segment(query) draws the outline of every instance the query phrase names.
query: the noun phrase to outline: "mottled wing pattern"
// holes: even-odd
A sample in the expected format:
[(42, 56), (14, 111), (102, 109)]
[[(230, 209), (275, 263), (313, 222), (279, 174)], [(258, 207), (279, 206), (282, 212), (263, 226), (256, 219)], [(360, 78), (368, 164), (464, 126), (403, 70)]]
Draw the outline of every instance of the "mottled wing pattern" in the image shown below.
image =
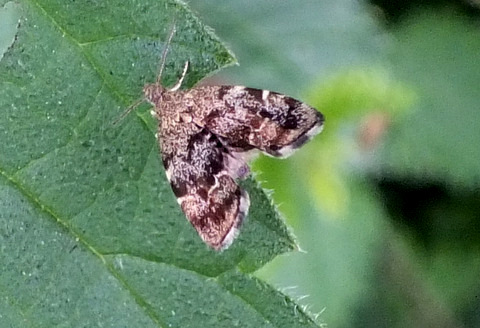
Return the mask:
[(239, 227), (247, 214), (249, 206), (249, 195), (237, 185), (235, 179), (247, 177), (249, 169), (245, 161), (249, 152), (258, 149), (272, 156), (285, 157), (302, 145), (321, 130), (324, 118), (318, 111), (292, 98), (272, 92), (235, 86), (213, 86), (199, 87), (188, 90), (168, 90), (156, 83), (144, 87), (145, 98), (155, 106), (155, 115), (160, 119), (159, 134), (163, 161), (168, 179), (182, 209), (203, 240), (216, 250), (225, 249), (235, 238)]
[(212, 93), (212, 88), (214, 88), (216, 96), (209, 113), (206, 113), (204, 121), (205, 127), (210, 131), (220, 137), (227, 147), (233, 151), (240, 153), (248, 151), (254, 148), (258, 149), (269, 155), (277, 157), (286, 157), (314, 136), (320, 132), (323, 126), (324, 118), (322, 114), (313, 108), (297, 100), (278, 93), (238, 86), (218, 86), (216, 87), (205, 87), (206, 91)]
[(179, 134), (172, 131), (168, 133), (161, 133), (162, 155), (167, 174), (173, 190), (182, 209), (205, 243), (218, 250), (228, 247), (237, 235), (238, 229), (247, 214), (249, 206), (248, 194), (237, 185), (234, 179), (243, 176), (248, 173), (248, 168), (243, 161), (232, 156), (215, 135), (207, 130), (194, 125)]

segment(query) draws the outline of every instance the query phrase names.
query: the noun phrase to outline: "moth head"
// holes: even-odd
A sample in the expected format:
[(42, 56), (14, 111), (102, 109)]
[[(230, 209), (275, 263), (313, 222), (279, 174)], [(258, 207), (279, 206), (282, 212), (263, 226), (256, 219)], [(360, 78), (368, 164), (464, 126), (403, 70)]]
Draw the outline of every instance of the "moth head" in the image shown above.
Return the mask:
[(146, 100), (152, 104), (154, 105), (159, 103), (160, 102), (165, 89), (160, 85), (158, 84), (148, 84), (143, 88), (143, 92)]

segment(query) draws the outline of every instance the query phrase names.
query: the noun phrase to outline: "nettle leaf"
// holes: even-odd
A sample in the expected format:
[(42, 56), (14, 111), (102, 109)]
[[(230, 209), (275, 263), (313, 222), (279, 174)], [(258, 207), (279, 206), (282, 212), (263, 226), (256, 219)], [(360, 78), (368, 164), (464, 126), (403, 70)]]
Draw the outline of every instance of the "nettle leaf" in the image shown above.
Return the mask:
[(128, 106), (141, 96), (143, 84), (154, 81), (167, 35), (175, 18), (177, 27), (162, 80), (165, 86), (171, 85), (178, 79), (186, 59), (191, 63), (184, 86), (190, 87), (206, 75), (236, 62), (234, 58), (218, 39), (181, 3), (173, 1), (142, 1), (74, 2), (46, 0), (30, 1), (17, 2), (21, 15), (21, 21), (13, 42), (0, 60), (0, 198), (0, 313), (3, 327), (232, 327), (313, 327), (315, 323), (289, 299), (249, 274), (277, 255), (293, 249), (295, 244), (264, 192), (251, 179), (244, 183), (250, 194), (252, 203), (249, 217), (233, 247), (221, 253), (211, 250), (201, 241), (180, 210), (166, 180), (154, 135), (155, 123), (147, 112), (150, 106), (144, 105), (116, 125), (112, 124)]

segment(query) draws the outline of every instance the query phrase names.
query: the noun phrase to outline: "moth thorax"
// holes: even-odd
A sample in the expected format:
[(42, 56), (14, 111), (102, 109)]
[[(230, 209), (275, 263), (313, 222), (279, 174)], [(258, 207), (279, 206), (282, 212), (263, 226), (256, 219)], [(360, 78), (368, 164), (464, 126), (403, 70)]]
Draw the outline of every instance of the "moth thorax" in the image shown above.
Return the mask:
[(146, 100), (154, 105), (159, 103), (160, 102), (165, 89), (161, 86), (157, 84), (149, 84), (144, 87), (143, 90)]

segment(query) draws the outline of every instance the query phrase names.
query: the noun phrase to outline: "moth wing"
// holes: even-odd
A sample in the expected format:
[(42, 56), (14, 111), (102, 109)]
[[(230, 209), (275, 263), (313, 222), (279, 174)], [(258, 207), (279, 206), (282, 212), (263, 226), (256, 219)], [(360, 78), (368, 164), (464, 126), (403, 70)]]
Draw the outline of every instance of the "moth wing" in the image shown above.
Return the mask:
[(164, 164), (173, 190), (181, 207), (187, 218), (195, 228), (203, 241), (216, 250), (225, 249), (232, 243), (238, 233), (238, 229), (248, 212), (249, 204), (249, 195), (237, 185), (234, 179), (248, 175), (248, 167), (245, 162), (229, 153), (217, 137), (204, 128), (197, 133), (188, 135), (184, 151), (180, 151), (173, 154), (163, 154)]
[(206, 116), (204, 126), (213, 133), (221, 137), (226, 146), (234, 152), (242, 153), (256, 148), (274, 157), (286, 157), (321, 131), (323, 127), (324, 116), (315, 109), (293, 98), (277, 93), (264, 90), (234, 86), (219, 86), (218, 91), (218, 107)]

